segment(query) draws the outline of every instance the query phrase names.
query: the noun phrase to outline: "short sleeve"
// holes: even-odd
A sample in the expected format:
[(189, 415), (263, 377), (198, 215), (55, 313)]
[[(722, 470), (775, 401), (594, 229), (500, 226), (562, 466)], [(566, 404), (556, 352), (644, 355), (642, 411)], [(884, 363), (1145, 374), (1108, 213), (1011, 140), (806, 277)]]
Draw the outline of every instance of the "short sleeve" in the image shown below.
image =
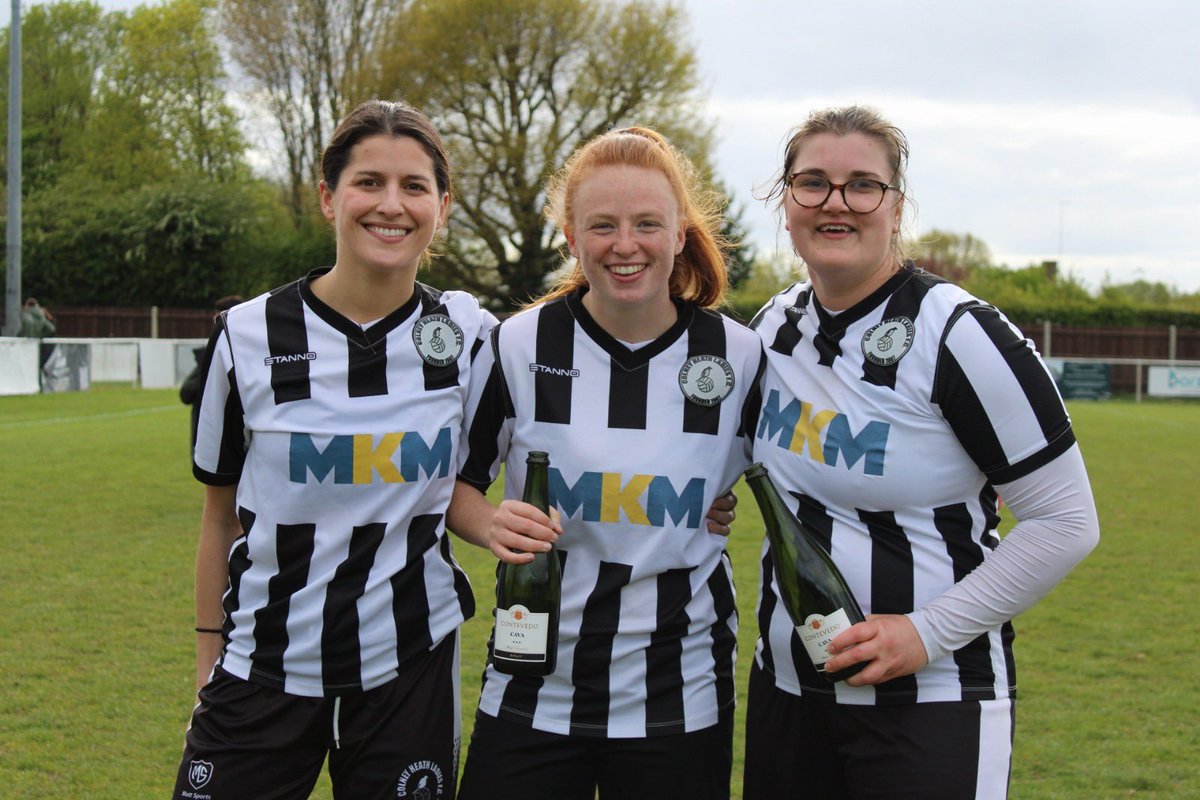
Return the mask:
[(471, 369), (458, 462), (458, 478), (485, 492), (498, 475), (510, 441), (514, 412), (498, 356), (498, 341), (502, 325), (492, 329), (487, 341), (476, 354)]
[(238, 482), (244, 465), (247, 443), (243, 409), (236, 383), (230, 339), (226, 327), (226, 315), (222, 315), (208, 344), (202, 364), (202, 387), (199, 398), (198, 423), (193, 463), (193, 473), (198, 480), (208, 485), (232, 485)]
[(1067, 451), (1076, 442), (1068, 415), (1051, 375), (1030, 342), (994, 308), (973, 303), (960, 309), (949, 321), (939, 350), (932, 399), (969, 455), (994, 484), (1007, 483), (1030, 473)]

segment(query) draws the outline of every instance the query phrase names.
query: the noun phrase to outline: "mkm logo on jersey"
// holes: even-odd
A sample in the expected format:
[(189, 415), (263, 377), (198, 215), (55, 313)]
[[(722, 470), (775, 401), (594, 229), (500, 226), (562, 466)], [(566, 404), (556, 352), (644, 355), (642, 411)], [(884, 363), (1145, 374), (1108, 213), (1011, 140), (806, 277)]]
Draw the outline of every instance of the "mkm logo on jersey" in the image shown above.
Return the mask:
[(290, 444), (290, 480), (295, 483), (307, 483), (309, 474), (322, 483), (332, 471), (334, 484), (371, 484), (377, 474), (384, 483), (414, 482), (422, 471), (427, 478), (445, 478), (449, 473), (453, 448), (451, 430), (443, 427), (431, 445), (417, 432), (388, 433), (378, 437), (372, 434), (334, 435), (322, 449), (309, 434), (292, 433)]
[[(579, 513), (582, 520), (613, 523), (621, 521), (621, 512), (631, 524), (662, 527), (668, 515), (676, 523), (696, 528), (703, 518), (705, 482), (704, 478), (690, 478), (681, 492), (677, 492), (670, 479), (664, 476), (635, 474), (627, 482), (620, 473), (583, 472), (573, 485), (569, 486), (559, 469), (551, 468), (549, 472), (549, 490), (551, 503), (561, 509), (568, 519)], [(645, 495), (645, 505), (640, 499)]]
[(890, 425), (880, 421), (870, 421), (856, 434), (852, 432), (847, 418), (844, 414), (830, 410), (814, 411), (811, 404), (794, 398), (783, 408), (778, 390), (772, 388), (763, 407), (757, 434), (757, 439), (774, 440), (779, 447), (800, 455), (807, 449), (810, 456), (815, 462), (836, 466), (840, 458), (848, 469), (853, 468), (860, 459), (864, 461), (863, 470), (866, 475), (882, 476)]

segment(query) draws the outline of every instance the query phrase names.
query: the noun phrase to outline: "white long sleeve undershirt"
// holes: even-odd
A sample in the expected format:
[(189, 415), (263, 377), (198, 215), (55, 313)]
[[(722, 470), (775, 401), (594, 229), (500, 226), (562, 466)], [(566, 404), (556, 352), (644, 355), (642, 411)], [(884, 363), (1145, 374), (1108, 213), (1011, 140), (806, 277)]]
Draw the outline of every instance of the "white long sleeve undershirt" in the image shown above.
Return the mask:
[(995, 487), (1018, 521), (985, 562), (935, 600), (908, 614), (923, 642), (931, 662), (961, 648), (987, 630), (992, 629), (1033, 606), (1098, 544), (1099, 522), (1082, 455), (1077, 444), (1050, 463), (1017, 480)]

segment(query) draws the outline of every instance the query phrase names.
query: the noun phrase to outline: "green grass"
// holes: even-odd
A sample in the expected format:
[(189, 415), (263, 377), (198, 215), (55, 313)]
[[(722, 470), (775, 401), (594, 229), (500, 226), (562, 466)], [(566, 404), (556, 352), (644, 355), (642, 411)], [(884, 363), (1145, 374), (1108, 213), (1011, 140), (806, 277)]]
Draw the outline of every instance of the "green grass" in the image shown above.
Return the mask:
[[(173, 392), (99, 386), (88, 393), (0, 398), (0, 524), (3, 530), (0, 587), (0, 796), (18, 798), (152, 798), (170, 792), (193, 697), (192, 566), (203, 489), (191, 478), (187, 452), (188, 412)], [(1045, 600), (1017, 621), (1020, 694), (1012, 798), (1200, 798), (1197, 665), (1200, 657), (1195, 591), (1200, 552), (1195, 494), (1200, 404), (1111, 402), (1070, 404), (1100, 509), (1101, 546)], [(742, 617), (739, 718), (736, 731), (734, 797), (740, 786), (744, 686), (755, 632), (753, 613), (760, 529), (751, 502), (743, 502), (731, 545)], [(486, 645), (493, 562), (489, 553), (459, 543), (456, 551), (472, 578), (482, 613), (463, 628), (464, 730), (469, 733)], [(313, 796), (331, 796), (324, 779)]]

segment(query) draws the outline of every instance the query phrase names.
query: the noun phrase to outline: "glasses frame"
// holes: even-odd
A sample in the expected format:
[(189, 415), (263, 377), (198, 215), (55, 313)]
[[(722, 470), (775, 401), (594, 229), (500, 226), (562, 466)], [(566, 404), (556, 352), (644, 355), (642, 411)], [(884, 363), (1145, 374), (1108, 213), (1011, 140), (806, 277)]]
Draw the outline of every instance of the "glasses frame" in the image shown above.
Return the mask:
[[(899, 191), (899, 188), (878, 180), (867, 178), (855, 178), (840, 184), (834, 183), (824, 176), (817, 173), (800, 171), (788, 176), (785, 183), (794, 202), (803, 208), (814, 209), (823, 207), (831, 197), (835, 189), (841, 193), (843, 202), (851, 213), (862, 214), (874, 213), (882, 204), (888, 190)], [(850, 182), (864, 181), (874, 184), (882, 190), (877, 205), (869, 210), (865, 211), (859, 211), (852, 208), (845, 192), (846, 187)], [(796, 197), (794, 190), (794, 183), (796, 178), (802, 175), (810, 175), (821, 178), (829, 184), (828, 192), (819, 203), (813, 204), (802, 202)]]

